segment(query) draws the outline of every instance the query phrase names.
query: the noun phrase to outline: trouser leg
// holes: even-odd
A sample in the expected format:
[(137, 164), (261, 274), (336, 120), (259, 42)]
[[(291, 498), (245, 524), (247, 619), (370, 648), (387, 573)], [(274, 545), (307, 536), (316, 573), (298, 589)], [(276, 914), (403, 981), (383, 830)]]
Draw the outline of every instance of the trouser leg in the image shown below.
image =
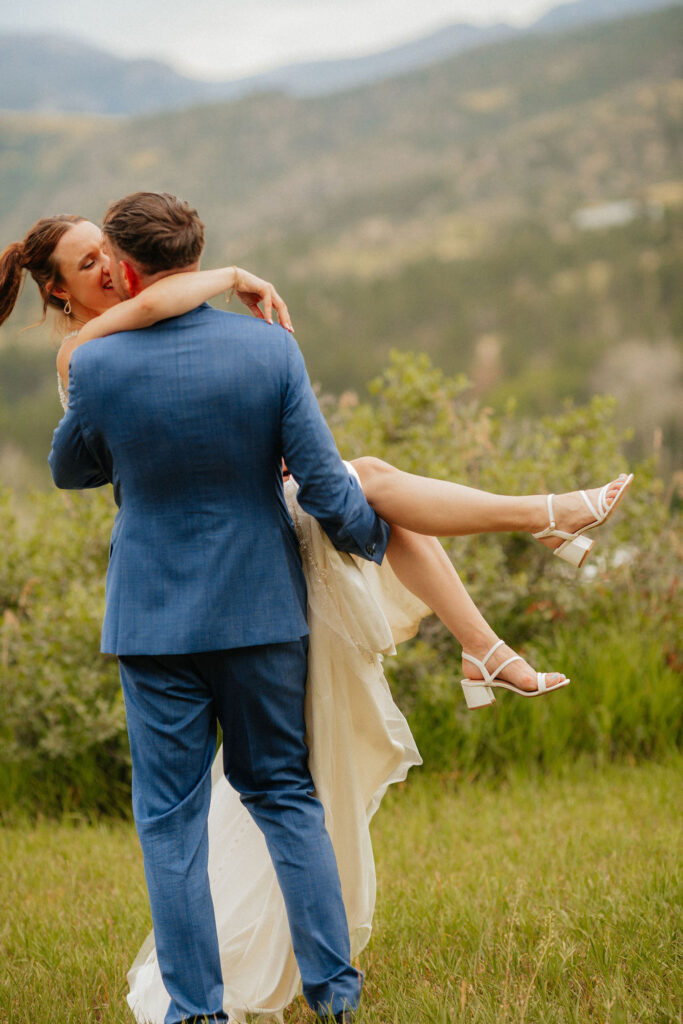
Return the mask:
[(174, 1024), (195, 1018), (226, 1021), (223, 1011), (223, 988), (216, 925), (208, 878), (208, 842), (207, 821), (211, 788), (210, 770), (216, 743), (215, 710), (211, 691), (195, 671), (190, 656), (127, 656), (119, 658), (133, 768), (133, 811), (143, 853), (159, 966), (171, 1002), (165, 1021)]
[(196, 663), (213, 687), (217, 710), (223, 730), (224, 771), (264, 834), (285, 901), (295, 955), (300, 970), (305, 998), (314, 1010), (321, 1013), (334, 1012), (358, 1006), (362, 978), (350, 963), (349, 935), (335, 855), (325, 825), (323, 807), (314, 796), (305, 741), (304, 701), (305, 695), (307, 640), (195, 655)]

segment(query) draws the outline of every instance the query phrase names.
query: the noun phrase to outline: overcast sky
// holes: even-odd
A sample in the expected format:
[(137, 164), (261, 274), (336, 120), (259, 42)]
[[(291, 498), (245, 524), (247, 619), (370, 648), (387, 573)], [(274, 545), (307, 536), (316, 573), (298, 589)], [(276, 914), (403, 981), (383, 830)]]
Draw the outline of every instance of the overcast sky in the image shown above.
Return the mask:
[(111, 0), (1, 0), (0, 31), (36, 31), (69, 34), (124, 56), (152, 56), (172, 64), (179, 70), (197, 77), (232, 78), (303, 60), (358, 55), (388, 48), (454, 22), (485, 24), (502, 21), (525, 25), (562, 0), (361, 0)]

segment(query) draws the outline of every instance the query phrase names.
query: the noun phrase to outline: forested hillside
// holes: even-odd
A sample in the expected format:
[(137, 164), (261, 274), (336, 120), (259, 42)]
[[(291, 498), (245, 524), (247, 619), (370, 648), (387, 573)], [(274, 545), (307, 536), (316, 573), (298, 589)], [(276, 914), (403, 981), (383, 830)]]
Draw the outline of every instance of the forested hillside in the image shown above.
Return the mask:
[[(680, 287), (683, 198), (681, 127), (683, 110), (682, 7), (562, 34), (507, 40), (384, 83), (328, 97), (296, 99), (274, 94), (179, 113), (124, 121), (0, 116), (1, 242), (20, 237), (33, 220), (47, 212), (76, 211), (98, 219), (110, 199), (139, 188), (175, 191), (196, 203), (209, 227), (207, 262), (238, 262), (274, 279), (288, 301), (312, 375), (327, 390), (360, 389), (385, 364), (389, 348), (425, 350), (443, 369), (468, 373), (484, 400), (498, 406), (513, 396), (528, 413), (553, 410), (566, 396), (582, 400), (597, 391), (612, 391), (620, 401), (621, 420), (633, 423), (640, 452), (649, 451), (660, 427), (670, 468), (681, 436), (680, 389), (683, 300)], [(40, 314), (27, 287), (21, 309), (0, 332), (0, 422), (5, 476), (27, 479), (45, 452), (58, 410), (54, 396), (54, 366), (46, 331), (18, 332)]]

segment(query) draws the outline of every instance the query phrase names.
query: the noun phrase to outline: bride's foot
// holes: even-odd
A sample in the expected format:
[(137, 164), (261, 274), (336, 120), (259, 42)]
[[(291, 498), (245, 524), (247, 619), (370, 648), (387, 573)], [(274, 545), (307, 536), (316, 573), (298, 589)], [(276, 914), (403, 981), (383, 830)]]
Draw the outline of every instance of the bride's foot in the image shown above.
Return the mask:
[[(555, 550), (561, 547), (566, 551), (569, 545), (567, 538), (573, 535), (584, 536), (582, 532), (605, 521), (630, 484), (632, 477), (623, 474), (603, 488), (595, 488), (584, 492), (576, 491), (553, 496), (550, 505), (547, 497), (539, 500), (539, 509), (532, 532), (537, 539), (551, 550)], [(579, 566), (592, 547), (592, 542), (585, 538), (579, 542), (578, 560), (567, 556), (567, 560)], [(553, 530), (560, 536), (552, 536)]]
[[(491, 677), (495, 677), (496, 673), (504, 662), (514, 657), (516, 659), (508, 664), (497, 678), (501, 682), (509, 683), (515, 689), (531, 693), (538, 691), (538, 673), (506, 644), (503, 643), (493, 651), (487, 661), (486, 656), (491, 650), (492, 644), (484, 644), (479, 650), (476, 645), (466, 653), (481, 662), (485, 662), (485, 666)], [(485, 677), (475, 664), (466, 659), (465, 652), (463, 652), (462, 669), (465, 680), (478, 681), (485, 681)], [(545, 673), (546, 688), (550, 689), (562, 683), (566, 678), (562, 673)]]

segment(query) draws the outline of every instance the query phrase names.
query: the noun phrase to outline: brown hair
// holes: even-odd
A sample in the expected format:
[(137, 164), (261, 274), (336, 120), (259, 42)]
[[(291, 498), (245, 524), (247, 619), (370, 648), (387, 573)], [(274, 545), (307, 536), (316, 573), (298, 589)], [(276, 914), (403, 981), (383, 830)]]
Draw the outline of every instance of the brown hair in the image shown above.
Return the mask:
[(65, 301), (53, 295), (51, 289), (61, 283), (61, 274), (54, 256), (56, 246), (65, 233), (75, 224), (82, 222), (85, 218), (73, 215), (60, 215), (40, 220), (31, 228), (22, 242), (11, 243), (0, 255), (0, 325), (8, 318), (16, 303), (21, 289), (24, 269), (28, 271), (37, 285), (43, 301), (43, 315), (50, 305), (63, 312)]
[(195, 210), (186, 202), (168, 193), (136, 192), (110, 205), (105, 215), (102, 228), (105, 235), (117, 250), (124, 256), (129, 256), (147, 275), (186, 267), (196, 262), (201, 255), (204, 244), (204, 226)]

